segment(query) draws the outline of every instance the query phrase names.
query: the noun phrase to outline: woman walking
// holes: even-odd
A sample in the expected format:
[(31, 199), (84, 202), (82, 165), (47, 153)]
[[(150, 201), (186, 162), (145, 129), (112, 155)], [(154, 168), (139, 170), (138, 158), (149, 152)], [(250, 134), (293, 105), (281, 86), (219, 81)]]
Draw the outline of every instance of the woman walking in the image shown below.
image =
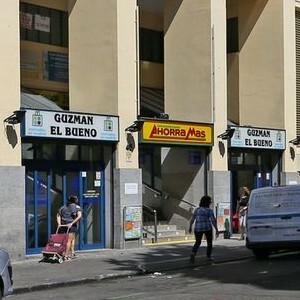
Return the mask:
[(201, 244), (202, 239), (204, 234), (207, 240), (207, 244), (206, 255), (208, 260), (212, 260), (211, 256), (212, 250), (213, 244), (212, 246), (213, 234), (213, 227), (215, 228), (217, 237), (219, 234), (216, 219), (213, 211), (210, 207), (212, 201), (210, 196), (203, 196), (200, 201), (199, 207), (195, 210), (192, 217), (190, 221), (189, 233), (193, 232), (192, 231), (192, 227), (195, 221), (194, 232), (196, 241), (192, 249), (192, 253), (190, 259), (192, 261), (194, 261), (195, 256)]
[(250, 193), (250, 191), (247, 187), (243, 186), (239, 189), (239, 198), (236, 209), (236, 213), (238, 214), (239, 218), (239, 231), (241, 235), (240, 238), (240, 240), (244, 240), (245, 239), (246, 225), (246, 221), (248, 204)]

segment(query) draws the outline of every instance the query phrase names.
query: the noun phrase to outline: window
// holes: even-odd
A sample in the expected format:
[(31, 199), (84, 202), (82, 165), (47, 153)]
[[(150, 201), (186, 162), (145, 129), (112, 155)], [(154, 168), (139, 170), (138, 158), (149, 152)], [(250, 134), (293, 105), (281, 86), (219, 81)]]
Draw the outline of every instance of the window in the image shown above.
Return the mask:
[(68, 47), (68, 13), (66, 12), (48, 8), (25, 3), (20, 3), (20, 36), (21, 40), (24, 40), (53, 45), (65, 47)]
[(163, 32), (148, 29), (142, 28), (140, 28), (140, 60), (159, 63), (163, 63), (164, 59), (164, 43)]
[(227, 53), (232, 53), (239, 52), (239, 47), (238, 28), (238, 18), (237, 17), (233, 18), (227, 19)]

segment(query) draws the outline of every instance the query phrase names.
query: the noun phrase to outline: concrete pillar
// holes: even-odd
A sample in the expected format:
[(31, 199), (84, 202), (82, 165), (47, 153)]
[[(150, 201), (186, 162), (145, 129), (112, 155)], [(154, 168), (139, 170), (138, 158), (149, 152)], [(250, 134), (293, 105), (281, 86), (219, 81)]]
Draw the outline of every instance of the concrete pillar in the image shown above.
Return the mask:
[[(1, 46), (0, 66), (1, 64), (0, 75), (1, 106), (0, 115), (0, 119), (2, 122), (16, 110), (20, 109), (20, 47), (19, 24), (19, 0), (5, 0), (0, 3), (3, 8), (0, 13), (0, 39), (6, 42)], [(0, 130), (0, 153), (0, 166), (21, 166), (21, 146), (19, 125), (14, 126), (5, 124), (4, 130)]]
[[(21, 150), (20, 125), (10, 125), (4, 122), (4, 126), (0, 132), (0, 209), (1, 213), (0, 226), (0, 236), (1, 246), (6, 248), (10, 253), (12, 259), (18, 259), (25, 256), (25, 182), (24, 168), (21, 167)], [(3, 9), (0, 12), (0, 38), (5, 43), (2, 43), (0, 61), (1, 68), (0, 73), (1, 107), (0, 114), (0, 118), (2, 122), (16, 110), (20, 109), (20, 47), (19, 24), (19, 0), (5, 0), (0, 2)]]

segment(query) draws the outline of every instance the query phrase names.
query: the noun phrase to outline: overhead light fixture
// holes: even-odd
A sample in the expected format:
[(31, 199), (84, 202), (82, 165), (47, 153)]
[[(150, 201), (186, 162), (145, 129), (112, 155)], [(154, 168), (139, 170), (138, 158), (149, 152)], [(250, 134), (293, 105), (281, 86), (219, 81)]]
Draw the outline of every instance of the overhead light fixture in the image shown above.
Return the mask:
[(231, 129), (228, 129), (223, 133), (217, 136), (217, 138), (221, 138), (223, 140), (227, 140), (231, 138), (232, 138), (233, 134), (234, 134), (235, 130), (234, 128), (229, 128)]
[(141, 130), (144, 122), (145, 121), (139, 120), (135, 121), (134, 121), (132, 125), (131, 125), (125, 129), (125, 132), (137, 132)]
[(4, 119), (4, 122), (9, 124), (12, 125), (18, 124), (22, 122), (25, 114), (27, 112), (24, 110), (18, 110), (14, 111), (12, 115)]
[(300, 137), (296, 137), (296, 138), (289, 141), (289, 143), (293, 144), (294, 145), (299, 145), (300, 143)]
[(169, 119), (169, 114), (163, 113), (159, 113), (158, 117), (156, 118), (165, 119)]

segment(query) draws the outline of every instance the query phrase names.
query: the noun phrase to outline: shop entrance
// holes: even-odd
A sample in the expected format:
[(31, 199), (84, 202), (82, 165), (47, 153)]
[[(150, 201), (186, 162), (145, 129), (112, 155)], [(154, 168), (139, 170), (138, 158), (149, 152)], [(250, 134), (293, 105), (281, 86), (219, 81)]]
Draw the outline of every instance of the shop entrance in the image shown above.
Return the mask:
[(39, 253), (46, 243), (50, 234), (56, 231), (57, 226), (56, 219), (57, 209), (67, 202), (69, 195), (76, 195), (79, 200), (79, 204), (82, 208), (83, 212), (83, 218), (80, 223), (80, 229), (76, 240), (77, 242), (76, 248), (80, 250), (88, 249), (103, 248), (105, 239), (104, 234), (104, 205), (105, 201), (104, 196), (104, 175), (101, 167), (94, 165), (93, 168), (84, 164), (80, 164), (75, 167), (64, 163), (63, 168), (55, 168), (55, 166), (49, 169), (38, 168), (38, 170), (31, 170), (27, 167), (26, 174), (26, 247), (28, 254)]
[(231, 202), (232, 216), (235, 214), (239, 197), (239, 188), (243, 186), (247, 187), (251, 190), (262, 187), (275, 185), (279, 182), (280, 172), (280, 164), (281, 152), (277, 151), (268, 151), (258, 150), (254, 151), (237, 149), (238, 150), (231, 150), (230, 153), (230, 165), (229, 165), (232, 176), (231, 178), (232, 196)]
[(269, 186), (273, 185), (272, 184), (272, 173), (270, 172), (259, 172), (255, 174), (254, 188), (259, 188)]

